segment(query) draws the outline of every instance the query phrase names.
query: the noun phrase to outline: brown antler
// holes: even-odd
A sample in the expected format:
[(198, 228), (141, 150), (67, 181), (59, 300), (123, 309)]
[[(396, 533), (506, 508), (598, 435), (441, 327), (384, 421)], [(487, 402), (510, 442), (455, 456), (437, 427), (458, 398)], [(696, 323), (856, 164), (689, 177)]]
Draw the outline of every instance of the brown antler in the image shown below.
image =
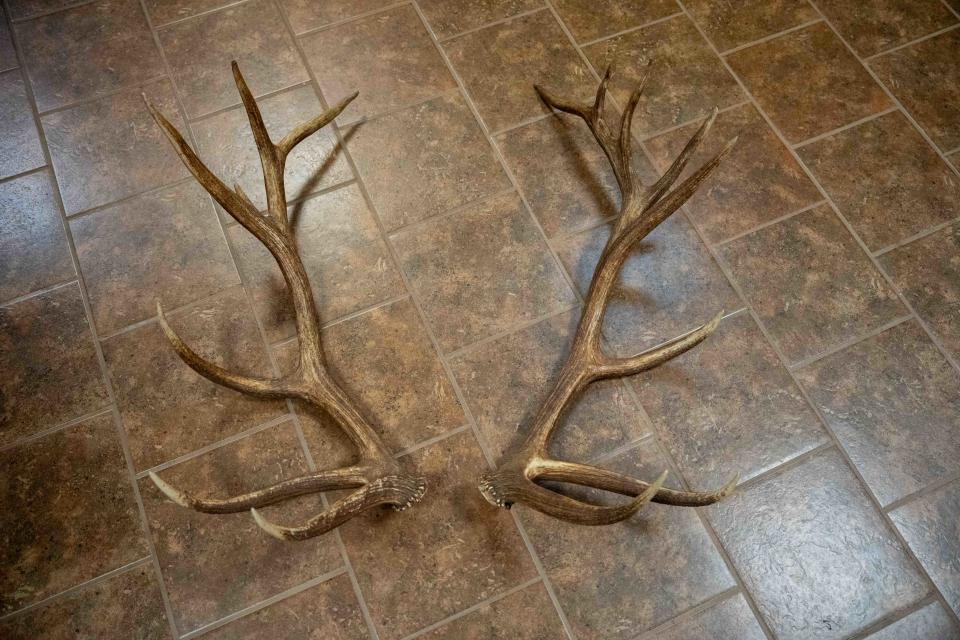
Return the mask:
[[(683, 205), (730, 151), (737, 138), (729, 141), (720, 153), (671, 190), (716, 118), (716, 109), (699, 129), (663, 176), (653, 185), (645, 189), (635, 177), (631, 164), (632, 145), (631, 122), (646, 78), (632, 94), (621, 117), (619, 131), (615, 136), (603, 117), (604, 105), (611, 74), (609, 68), (597, 91), (593, 105), (564, 101), (538, 86), (534, 88), (548, 105), (584, 119), (612, 166), (622, 197), (621, 209), (597, 265), (585, 300), (571, 350), (555, 385), (537, 413), (527, 439), (504, 460), (496, 471), (482, 476), (478, 487), (489, 502), (506, 509), (518, 502), (556, 518), (583, 525), (609, 524), (629, 518), (650, 501), (677, 506), (700, 506), (714, 503), (729, 494), (736, 487), (737, 475), (721, 489), (708, 493), (671, 490), (661, 487), (667, 475), (666, 470), (653, 484), (593, 466), (550, 459), (547, 450), (548, 441), (572, 401), (590, 384), (602, 379), (623, 377), (650, 370), (695, 347), (711, 334), (722, 318), (722, 312), (703, 325), (654, 348), (630, 357), (616, 358), (603, 353), (600, 342), (602, 321), (609, 298), (622, 266), (636, 244)], [(598, 506), (577, 500), (540, 486), (541, 481), (553, 481), (590, 487), (634, 497), (620, 506)]]
[[(320, 332), (320, 323), (308, 278), (288, 222), (284, 184), (284, 167), (288, 154), (299, 143), (336, 118), (358, 94), (351, 95), (313, 119), (295, 128), (276, 144), (271, 141), (257, 105), (240, 72), (236, 62), (231, 65), (261, 159), (267, 198), (267, 216), (261, 214), (237, 185), (232, 191), (208, 169), (171, 123), (147, 101), (147, 108), (193, 176), (232, 217), (264, 244), (278, 263), (292, 298), (299, 337), (299, 361), (293, 371), (277, 379), (261, 379), (233, 373), (200, 357), (171, 329), (158, 302), (159, 324), (180, 357), (196, 372), (221, 385), (256, 397), (297, 399), (330, 415), (361, 452), (358, 461), (351, 466), (304, 475), (240, 496), (223, 499), (198, 498), (173, 487), (151, 472), (150, 479), (174, 502), (205, 513), (233, 513), (250, 509), (257, 524), (277, 539), (305, 539), (327, 532), (363, 511), (381, 505), (391, 505), (400, 511), (419, 501), (425, 492), (424, 479), (405, 474), (372, 427), (326, 370)], [(282, 527), (266, 521), (255, 509), (295, 496), (337, 489), (357, 489), (326, 510), (299, 527)]]

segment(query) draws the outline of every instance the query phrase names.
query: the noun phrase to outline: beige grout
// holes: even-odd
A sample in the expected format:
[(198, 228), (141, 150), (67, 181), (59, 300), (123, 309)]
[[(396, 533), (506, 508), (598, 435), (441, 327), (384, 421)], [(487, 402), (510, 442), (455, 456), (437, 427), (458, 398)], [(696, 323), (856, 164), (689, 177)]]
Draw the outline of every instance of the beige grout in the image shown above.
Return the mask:
[(881, 118), (882, 117), (899, 111), (898, 107), (894, 105), (885, 109), (862, 118), (853, 121), (836, 128), (811, 137), (805, 140), (792, 144), (792, 148), (799, 149), (811, 144), (834, 136), (845, 131), (856, 128), (862, 125)]
[(844, 340), (831, 345), (821, 351), (797, 361), (791, 362), (787, 367), (793, 371), (797, 371), (857, 345), (881, 334), (901, 324), (914, 320), (914, 316), (910, 314), (904, 314), (896, 317), (882, 324)]
[[(239, 111), (243, 110), (243, 106), (241, 102), (237, 102), (227, 106), (223, 107), (195, 116), (190, 116), (188, 112), (185, 112), (189, 119), (189, 125), (196, 125), (233, 111)], [(255, 95), (255, 101), (259, 103), (262, 101), (270, 99), (288, 92), (292, 92), (305, 87), (311, 86), (310, 79), (298, 81), (280, 88), (265, 92), (261, 94)], [(173, 77), (172, 70), (169, 77)], [(243, 0), (245, 2), (252, 0)]]
[[(736, 46), (719, 53), (720, 56), (726, 56), (732, 54), (759, 44), (765, 43), (779, 38), (790, 33), (801, 30), (814, 25), (822, 21), (822, 18), (817, 18), (768, 35), (753, 41)], [(691, 21), (695, 21), (692, 15), (690, 17)], [(714, 51), (719, 51), (715, 46)], [(703, 34), (705, 38), (707, 34)]]
[[(486, 23), (482, 25), (470, 28), (452, 35), (441, 37), (435, 37), (436, 43), (443, 44), (470, 35), (491, 27), (497, 26), (519, 19), (527, 17), (546, 10), (547, 8), (545, 4), (541, 4), (539, 7), (518, 13)], [(424, 22), (429, 25), (429, 22), (424, 15)], [(432, 25), (430, 29), (432, 33)]]
[(778, 217), (763, 222), (753, 227), (726, 238), (709, 244), (715, 248), (719, 248), (735, 242), (762, 230), (803, 214), (827, 204), (826, 199), (820, 199), (815, 202), (801, 207)]
[(194, 19), (206, 16), (211, 14), (220, 12), (224, 10), (233, 8), (239, 5), (247, 3), (252, 0), (235, 0), (232, 2), (226, 3), (221, 6), (195, 13), (190, 15), (175, 19), (159, 24), (154, 24), (154, 29), (158, 31), (161, 29)]
[(80, 1), (58, 7), (54, 9), (30, 14), (24, 17), (13, 19), (9, 11), (9, 6), (6, 12), (8, 21), (12, 24), (17, 24), (27, 22), (32, 20), (49, 16), (54, 14), (73, 9), (92, 3), (96, 0), (80, 0)]
[(923, 239), (947, 228), (956, 225), (960, 220), (960, 216), (953, 219), (933, 226), (918, 233), (892, 244), (872, 252), (872, 255), (877, 258), (917, 241)]
[(556, 19), (563, 25), (564, 30), (568, 32), (568, 37), (570, 41), (582, 56), (586, 57), (581, 49), (589, 46), (635, 32), (651, 26), (671, 20), (683, 15), (681, 10), (651, 21), (586, 41), (582, 43), (578, 43), (573, 35), (569, 30), (559, 13), (551, 3), (550, 5)]
[(633, 640), (652, 640), (660, 638), (663, 634), (672, 630), (687, 621), (695, 620), (700, 614), (735, 598), (742, 593), (740, 586), (734, 586), (716, 594), (670, 619), (665, 621), (650, 629), (633, 636)]
[[(343, 25), (362, 20), (369, 17), (395, 9), (402, 6), (409, 5), (411, 0), (401, 0), (379, 7), (375, 9), (366, 11), (305, 30), (299, 33), (295, 32), (291, 25), (288, 31), (297, 39), (302, 39), (323, 31), (332, 29)], [(288, 22), (288, 17), (284, 14)]]
[[(39, 117), (44, 118), (73, 109), (91, 105), (133, 90), (148, 84), (155, 83), (167, 79), (167, 74), (161, 73), (156, 75), (136, 80), (110, 90), (104, 91), (88, 97), (63, 104), (47, 110), (41, 111), (38, 110)], [(25, 71), (28, 68), (24, 66)]]
[(61, 281), (30, 292), (26, 294), (0, 302), (0, 308), (10, 307), (23, 302), (51, 293), (55, 291), (78, 283), (77, 276), (67, 280)]
[(960, 21), (947, 27), (935, 31), (910, 41), (876, 53), (860, 58), (864, 62), (868, 62), (886, 54), (898, 51), (954, 30), (960, 27)]

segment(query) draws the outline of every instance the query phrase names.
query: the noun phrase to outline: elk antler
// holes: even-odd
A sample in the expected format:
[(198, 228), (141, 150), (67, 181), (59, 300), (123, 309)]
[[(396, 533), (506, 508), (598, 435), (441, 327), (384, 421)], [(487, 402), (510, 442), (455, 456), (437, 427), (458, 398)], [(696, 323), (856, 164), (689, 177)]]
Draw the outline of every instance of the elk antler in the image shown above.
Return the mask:
[[(358, 94), (353, 94), (309, 121), (296, 127), (276, 144), (270, 138), (257, 105), (234, 60), (232, 70), (261, 159), (267, 200), (267, 216), (261, 215), (238, 185), (232, 191), (205, 166), (174, 126), (145, 99), (149, 111), (193, 176), (232, 217), (264, 244), (278, 264), (292, 298), (299, 337), (299, 360), (294, 370), (278, 379), (261, 379), (234, 373), (206, 360), (193, 351), (169, 326), (158, 301), (159, 324), (180, 357), (195, 371), (213, 382), (255, 397), (297, 399), (330, 415), (360, 451), (359, 460), (351, 466), (308, 474), (243, 495), (223, 499), (199, 498), (174, 488), (151, 472), (149, 477), (165, 495), (178, 504), (206, 513), (233, 513), (249, 509), (258, 525), (275, 537), (288, 540), (309, 538), (333, 529), (358, 514), (379, 505), (391, 505), (400, 511), (419, 501), (425, 492), (424, 479), (405, 474), (372, 427), (326, 370), (320, 332), (320, 323), (308, 277), (299, 255), (287, 215), (283, 168), (289, 152), (299, 143), (335, 119)], [(357, 489), (299, 527), (284, 527), (268, 522), (255, 509), (295, 496), (337, 489)]]
[[(608, 84), (612, 75), (609, 68), (600, 84), (593, 105), (568, 102), (535, 85), (538, 94), (549, 106), (582, 118), (607, 156), (622, 194), (621, 209), (594, 272), (570, 352), (555, 385), (537, 413), (527, 439), (502, 462), (497, 470), (482, 476), (478, 487), (488, 501), (505, 509), (518, 502), (556, 518), (583, 525), (610, 524), (631, 517), (650, 501), (677, 506), (703, 506), (727, 496), (736, 487), (737, 475), (721, 489), (707, 493), (672, 490), (662, 487), (667, 474), (666, 470), (653, 484), (593, 466), (550, 459), (546, 444), (572, 401), (591, 383), (603, 379), (623, 377), (650, 370), (695, 347), (712, 333), (721, 320), (722, 312), (702, 326), (634, 356), (615, 359), (601, 350), (600, 333), (606, 307), (622, 265), (638, 242), (683, 205), (730, 151), (737, 138), (728, 142), (720, 153), (674, 188), (672, 188), (717, 116), (716, 108), (665, 173), (653, 186), (645, 189), (635, 177), (631, 164), (632, 146), (632, 118), (642, 92), (646, 77), (632, 94), (623, 113), (617, 135), (612, 133), (603, 115)], [(540, 486), (539, 481), (554, 481), (590, 487), (634, 497), (620, 506), (598, 506), (577, 500)]]

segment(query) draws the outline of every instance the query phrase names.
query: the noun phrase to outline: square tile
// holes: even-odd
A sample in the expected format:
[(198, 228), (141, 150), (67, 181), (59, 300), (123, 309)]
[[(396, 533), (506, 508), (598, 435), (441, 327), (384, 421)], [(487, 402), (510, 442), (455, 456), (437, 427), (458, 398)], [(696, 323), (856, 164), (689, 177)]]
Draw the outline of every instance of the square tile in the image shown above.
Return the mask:
[(5, 444), (104, 407), (109, 401), (98, 361), (93, 337), (85, 315), (78, 284), (72, 283), (59, 288), (5, 307), (0, 307), (0, 371), (5, 372), (0, 378), (0, 442)]
[(46, 164), (37, 129), (27, 96), (26, 89), (20, 70), (16, 69), (0, 74), (0, 178), (14, 175), (38, 168)]
[(16, 51), (13, 44), (11, 33), (6, 21), (6, 15), (2, 8), (0, 8), (0, 71), (4, 71), (19, 66)]
[(664, 18), (682, 11), (674, 0), (651, 0), (643, 2), (621, 2), (617, 0), (557, 0), (554, 4), (558, 13), (577, 41), (581, 43), (594, 40)]
[(38, 108), (41, 112), (94, 97), (162, 75), (164, 68), (140, 4), (135, 0), (99, 0), (15, 26)]
[(796, 363), (825, 351), (832, 346), (870, 331), (906, 313), (893, 292), (827, 204), (815, 208), (721, 246), (718, 254), (730, 267), (733, 277), (740, 285), (746, 297), (790, 364)]
[(544, 6), (542, 0), (471, 0), (464, 2), (460, 0), (421, 0), (417, 3), (437, 38), (447, 38), (468, 30), (477, 28), (496, 21), (505, 19), (523, 12), (535, 10)]
[(592, 100), (595, 88), (594, 79), (550, 11), (544, 10), (474, 32), (445, 43), (444, 47), (454, 68), (458, 72), (488, 129), (497, 131), (550, 111), (535, 92), (533, 84), (540, 84), (554, 93), (571, 99)]
[(574, 295), (528, 213), (515, 195), (506, 193), (426, 225), (399, 232), (391, 238), (401, 264), (422, 304), (427, 320), (443, 351), (450, 352), (515, 325), (574, 303)]
[(483, 606), (421, 637), (427, 640), (562, 640), (567, 638), (562, 625), (546, 590), (542, 583), (536, 583), (495, 602)]
[(182, 20), (200, 14), (216, 10), (233, 3), (237, 0), (145, 0), (144, 5), (155, 28), (163, 26), (171, 22)]
[(892, 106), (885, 93), (827, 25), (821, 22), (772, 40), (737, 51), (727, 57), (728, 63), (789, 142), (797, 143), (878, 112)]
[(99, 206), (179, 180), (189, 175), (164, 136), (147, 111), (140, 94), (144, 91), (156, 107), (181, 131), (186, 131), (178, 111), (172, 84), (164, 79), (134, 89), (126, 90), (94, 102), (50, 114), (41, 119), (65, 209), (68, 215)]
[(684, 0), (684, 5), (709, 38), (721, 52), (744, 45), (819, 18), (818, 14), (806, 0), (739, 0), (735, 3), (728, 0)]
[(960, 626), (946, 612), (939, 602), (933, 602), (875, 633), (868, 636), (866, 640), (915, 640), (919, 638), (936, 638), (944, 640), (960, 640)]
[(87, 215), (72, 219), (70, 225), (98, 333), (104, 335), (156, 315), (156, 303), (162, 302), (166, 310), (174, 309), (240, 282), (209, 198), (204, 190), (195, 182), (186, 182), (179, 185), (134, 198)]
[(820, 10), (843, 37), (863, 58), (906, 43), (956, 23), (957, 19), (940, 0), (882, 0), (862, 5), (841, 0), (819, 0), (817, 4)]
[(805, 164), (810, 168), (836, 205), (871, 250), (877, 250), (960, 216), (960, 178), (948, 167), (898, 110), (798, 149)]
[(1, 584), (0, 611), (8, 613), (34, 603), (147, 555), (148, 550), (131, 481), (112, 415), (106, 414), (3, 452), (0, 456), (0, 468), (3, 478), (3, 509), (0, 518), (4, 540), (0, 553), (4, 570)]
[(283, 9), (295, 33), (299, 34), (316, 29), (330, 23), (338, 22), (368, 12), (377, 10), (397, 3), (397, 0), (326, 0), (319, 2), (312, 0), (279, 0), (279, 4)]
[(747, 489), (741, 489), (707, 511), (720, 539), (762, 614), (778, 639), (789, 640), (814, 637), (823, 639), (844, 638), (925, 595), (929, 588), (837, 452), (829, 451)]
[(346, 133), (348, 147), (364, 180), (383, 223), (388, 231), (450, 210), (497, 191), (511, 188), (509, 182), (469, 108), (458, 94), (449, 94), (428, 102), (357, 125)]
[(655, 630), (649, 637), (664, 640), (764, 640), (766, 637), (744, 597), (739, 594), (690, 617), (683, 616), (676, 624)]

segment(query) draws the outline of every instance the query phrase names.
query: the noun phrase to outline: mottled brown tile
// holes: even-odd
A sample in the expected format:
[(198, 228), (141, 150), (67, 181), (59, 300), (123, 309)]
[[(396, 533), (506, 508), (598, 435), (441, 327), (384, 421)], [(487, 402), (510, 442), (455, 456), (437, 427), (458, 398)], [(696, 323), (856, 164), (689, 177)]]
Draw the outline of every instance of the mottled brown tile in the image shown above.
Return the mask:
[(933, 602), (875, 633), (868, 636), (865, 640), (916, 640), (920, 639), (943, 640), (960, 640), (960, 625), (951, 619), (939, 602)]
[(16, 52), (14, 47), (10, 30), (7, 25), (6, 21), (5, 12), (0, 7), (0, 71), (4, 71), (18, 66), (18, 62)]
[(50, 174), (43, 171), (0, 184), (0, 301), (8, 300), (72, 278), (76, 276), (63, 228)]
[(881, 0), (865, 4), (846, 2), (842, 0), (820, 0), (817, 4), (820, 10), (843, 37), (861, 56), (866, 57), (911, 41), (956, 23), (957, 19), (940, 0)]
[(443, 44), (455, 69), (461, 76), (488, 129), (496, 131), (549, 111), (533, 88), (534, 83), (541, 85), (553, 92), (571, 99), (587, 100), (592, 98), (595, 84), (589, 72), (550, 11), (539, 12), (474, 32)]
[(108, 399), (97, 359), (94, 342), (84, 312), (79, 287), (74, 283), (0, 309), (0, 398), (0, 442), (7, 443), (106, 406)]
[(542, 0), (420, 0), (418, 3), (428, 23), (438, 38), (447, 38), (467, 30), (474, 29), (498, 20), (502, 20), (526, 11), (531, 11), (544, 6)]
[(309, 63), (327, 100), (333, 102), (359, 89), (360, 94), (340, 118), (343, 123), (397, 107), (422, 101), (455, 89), (456, 84), (414, 8), (410, 4), (399, 7), (314, 33), (301, 39)]
[(735, 3), (728, 0), (685, 0), (684, 5), (692, 15), (694, 19), (720, 51), (725, 51), (760, 39), (819, 18), (818, 14), (806, 0), (739, 0)]
[(16, 69), (0, 74), (0, 178), (17, 174), (44, 166), (45, 160), (36, 126), (27, 96), (26, 89), (20, 70)]
[(659, 640), (765, 640), (765, 635), (743, 596), (739, 594), (691, 617), (683, 617), (676, 624), (656, 630), (648, 636), (643, 636), (643, 640), (651, 640), (655, 637)]
[(148, 551), (131, 482), (112, 416), (107, 414), (3, 452), (0, 457), (4, 509), (0, 511), (0, 527), (3, 543), (0, 547), (0, 560), (5, 568), (1, 579), (0, 611), (7, 613), (48, 597), (147, 555)]
[(398, 0), (326, 0), (319, 2), (312, 0), (279, 0), (279, 4), (284, 10), (295, 33), (299, 34), (333, 22), (344, 20), (360, 14), (396, 4)]
[(723, 108), (747, 99), (735, 81), (686, 16), (680, 16), (583, 48), (595, 68), (601, 73), (609, 66), (613, 66), (615, 74), (610, 84), (612, 93), (623, 106), (648, 70), (649, 76), (635, 114), (633, 129), (638, 135), (644, 135), (685, 122), (706, 114), (716, 106)]
[(163, 66), (140, 4), (135, 0), (99, 0), (15, 26), (38, 108), (41, 112), (110, 92), (163, 74)]
[(707, 510), (712, 523), (763, 616), (777, 637), (785, 640), (814, 637), (828, 639), (845, 637), (923, 596), (929, 588), (837, 452), (831, 450), (781, 474), (733, 494), (729, 499)]
[(794, 363), (822, 352), (834, 345), (876, 328), (905, 313), (895, 294), (828, 206), (823, 205), (733, 241), (719, 248), (720, 256), (730, 265), (733, 277), (738, 281), (746, 297), (790, 363)]
[(158, 300), (168, 310), (179, 307), (240, 282), (207, 193), (197, 184), (189, 182), (128, 200), (71, 221), (70, 226), (98, 332), (105, 335), (139, 321), (155, 316)]
[(241, 103), (230, 68), (232, 59), (237, 63), (255, 97), (304, 81), (309, 78), (275, 4), (266, 0), (254, 0), (236, 5), (220, 11), (203, 15), (159, 29), (159, 37), (176, 82), (181, 99), (190, 118)]
[(360, 124), (347, 133), (350, 137), (347, 143), (385, 227), (389, 230), (447, 211), (501, 189), (508, 189), (510, 185), (470, 110), (458, 94), (451, 94), (414, 107)]
[(441, 219), (430, 225), (411, 229), (393, 236), (392, 241), (399, 255), (400, 262), (421, 302), (427, 319), (443, 351), (449, 352), (501, 331), (518, 322), (528, 321), (572, 303), (574, 295), (526, 210), (514, 194), (505, 194)]
[[(687, 209), (710, 243), (721, 241), (809, 205), (821, 199), (819, 192), (790, 153), (752, 105), (747, 104), (721, 113), (699, 152), (692, 158), (683, 176), (688, 175), (716, 154), (729, 139), (740, 136), (736, 146), (713, 175), (688, 202)], [(667, 169), (702, 123), (702, 120), (645, 142), (662, 172)]]
[(123, 91), (106, 98), (42, 117), (42, 122), (65, 209), (68, 215), (173, 182), (188, 175), (158, 126), (154, 123), (141, 98), (141, 91), (145, 92), (156, 107), (180, 130), (186, 130), (178, 114), (172, 85), (168, 80), (160, 80), (137, 88)]
[(870, 115), (891, 106), (886, 94), (825, 23), (821, 22), (772, 40), (733, 53), (726, 59), (759, 104), (790, 142), (796, 143)]
[(235, 2), (237, 0), (145, 0), (144, 5), (151, 18), (154, 27), (159, 27), (171, 22), (185, 19), (199, 14), (217, 10)]
[[(342, 560), (332, 533), (293, 544), (272, 538), (257, 526), (248, 512), (224, 515), (203, 514), (182, 507), (166, 499), (147, 477), (140, 481), (147, 519), (176, 622), (181, 633), (188, 632), (339, 567)], [(285, 422), (165, 470), (158, 475), (183, 490), (216, 496), (236, 495), (308, 472), (308, 468), (291, 422)], [(325, 508), (318, 494), (263, 508), (265, 518), (287, 524), (304, 521)]]
[(536, 576), (536, 571), (509, 514), (488, 504), (476, 488), (476, 479), (487, 467), (476, 441), (468, 431), (448, 438), (403, 458), (403, 463), (426, 478), (428, 489), (422, 502), (402, 513), (385, 510), (372, 512), (348, 522), (342, 529), (342, 535), (372, 618), (382, 640), (396, 640)]
[(679, 12), (680, 8), (674, 0), (653, 0), (641, 2), (622, 2), (618, 0), (557, 0), (554, 4), (560, 16), (578, 42), (590, 41), (651, 22)]
[[(284, 412), (282, 402), (255, 399), (224, 388), (206, 380), (182, 362), (156, 323), (150, 323), (103, 341), (104, 353), (116, 393), (134, 464), (138, 470), (152, 467), (266, 421)], [(270, 376), (271, 372), (259, 333), (241, 289), (236, 287), (168, 318), (174, 330), (196, 351), (219, 365), (254, 375)]]
[(40, 14), (54, 12), (74, 4), (78, 4), (78, 0), (10, 0), (8, 3), (11, 19), (16, 20), (20, 20)]

